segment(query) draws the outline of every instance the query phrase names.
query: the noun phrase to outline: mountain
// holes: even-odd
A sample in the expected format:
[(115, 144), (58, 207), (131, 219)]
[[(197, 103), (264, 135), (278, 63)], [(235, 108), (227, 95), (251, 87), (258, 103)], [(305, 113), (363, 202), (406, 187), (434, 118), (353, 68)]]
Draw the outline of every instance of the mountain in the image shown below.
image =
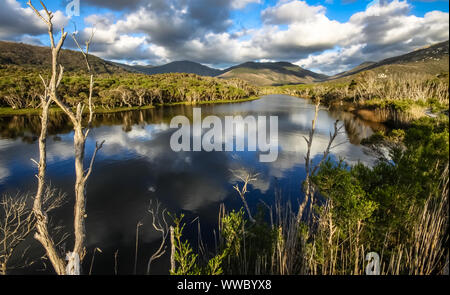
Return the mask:
[(258, 86), (270, 86), (290, 84), (301, 84), (324, 80), (324, 79), (328, 78), (326, 75), (318, 74), (304, 69), (296, 65), (286, 62), (278, 62), (272, 63), (268, 62), (264, 63), (249, 62), (227, 69), (223, 74), (218, 77), (228, 79), (237, 78)]
[(449, 41), (445, 41), (440, 43), (418, 49), (412, 52), (402, 55), (385, 59), (379, 62), (370, 62), (364, 63), (349, 71), (338, 74), (329, 79), (334, 79), (352, 76), (361, 72), (369, 70), (372, 70), (379, 73), (416, 73), (436, 75), (445, 72), (449, 72)]
[[(28, 67), (39, 69), (49, 69), (51, 66), (51, 53), (49, 47), (44, 47), (12, 42), (0, 41), (0, 65), (12, 65)], [(69, 50), (62, 50), (60, 58), (62, 64), (67, 72), (86, 70), (85, 60), (81, 52)], [(106, 73), (118, 73), (129, 72), (126, 69), (112, 62), (106, 61), (93, 55), (89, 55), (89, 60), (91, 65), (95, 72), (99, 74)]]
[(147, 65), (148, 66), (134, 65), (129, 65), (115, 62), (111, 62), (115, 65), (126, 70), (127, 71), (135, 73), (144, 73), (145, 70), (152, 67), (153, 66)]
[(378, 63), (369, 61), (363, 63), (348, 71), (341, 73), (338, 74), (332, 77), (330, 77), (331, 79), (336, 78), (338, 78), (353, 75), (365, 70), (372, 66), (373, 66)]
[(198, 63), (193, 62), (189, 61), (176, 61), (165, 65), (152, 67), (153, 66), (132, 66), (133, 68), (142, 73), (149, 74), (177, 73), (185, 73), (196, 74), (202, 76), (209, 76), (214, 77), (218, 76), (223, 73), (223, 71), (211, 68)]

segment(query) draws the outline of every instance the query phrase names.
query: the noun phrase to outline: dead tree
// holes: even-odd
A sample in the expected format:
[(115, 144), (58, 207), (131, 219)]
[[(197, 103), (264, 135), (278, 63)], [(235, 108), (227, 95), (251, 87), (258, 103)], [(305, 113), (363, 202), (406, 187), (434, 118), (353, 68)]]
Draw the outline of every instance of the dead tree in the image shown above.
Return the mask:
[[(68, 257), (77, 257), (77, 261), (82, 262), (86, 252), (85, 243), (86, 194), (86, 184), (88, 179), (92, 172), (93, 165), (98, 151), (102, 148), (103, 144), (97, 144), (88, 169), (85, 170), (84, 164), (85, 152), (85, 144), (88, 136), (94, 113), (92, 101), (93, 83), (93, 77), (88, 59), (88, 54), (89, 46), (93, 36), (86, 42), (86, 52), (80, 50), (85, 58), (88, 70), (90, 73), (90, 87), (88, 104), (89, 108), (89, 115), (88, 128), (83, 128), (83, 113), (85, 106), (81, 101), (74, 111), (63, 102), (59, 97), (57, 91), (62, 79), (64, 71), (64, 67), (59, 62), (59, 57), (61, 49), (68, 34), (62, 28), (61, 37), (56, 46), (53, 31), (53, 13), (48, 10), (42, 1), (40, 1), (46, 14), (46, 18), (37, 10), (29, 0), (28, 4), (42, 21), (47, 24), (51, 46), (52, 58), (52, 76), (48, 83), (41, 77), (45, 87), (45, 94), (42, 98), (42, 107), (43, 109), (41, 119), (42, 127), (39, 142), (40, 160), (38, 164), (38, 190), (35, 198), (33, 210), (37, 219), (37, 230), (36, 239), (39, 240), (44, 247), (51, 262), (57, 274), (61, 275), (66, 274), (66, 264), (64, 259), (57, 251), (55, 245), (50, 236), (48, 230), (48, 218), (42, 208), (42, 196), (45, 185), (46, 165), (46, 146), (48, 115), (48, 110), (51, 103), (55, 102), (64, 112), (70, 119), (74, 127), (75, 173), (76, 173), (75, 192), (74, 223), (74, 235), (75, 241), (73, 250)], [(74, 36), (75, 43), (79, 46)]]
[(315, 114), (314, 118), (312, 122), (312, 128), (309, 134), (309, 138), (304, 137), (307, 144), (307, 154), (305, 158), (305, 162), (306, 178), (303, 184), (305, 195), (304, 199), (299, 206), (299, 210), (297, 216), (297, 222), (300, 223), (303, 217), (303, 214), (306, 207), (309, 204), (308, 216), (311, 216), (314, 199), (315, 194), (313, 185), (311, 183), (311, 177), (314, 176), (320, 167), (328, 158), (332, 149), (336, 148), (338, 146), (344, 143), (340, 143), (334, 146), (333, 144), (341, 131), (344, 125), (339, 126), (339, 121), (337, 120), (334, 124), (334, 130), (332, 134), (330, 131), (330, 137), (328, 145), (324, 152), (323, 157), (319, 163), (314, 167), (312, 167), (311, 151), (316, 128), (317, 121), (320, 108), (320, 99), (317, 99), (315, 107)]
[[(14, 196), (8, 195), (2, 196), (0, 200), (0, 275), (6, 275), (10, 270), (24, 268), (34, 264), (38, 259), (38, 257), (26, 257), (29, 247), (24, 247), (22, 243), (36, 230), (36, 218), (34, 213), (32, 204), (30, 202), (34, 196), (30, 194), (18, 194)], [(43, 210), (46, 214), (62, 205), (65, 199), (65, 195), (47, 186), (42, 198), (42, 206)], [(59, 243), (65, 240), (66, 236), (64, 234), (59, 241)], [(58, 232), (58, 228), (51, 228), (54, 232)]]
[(97, 153), (102, 148), (104, 141), (101, 143), (96, 143), (96, 147), (89, 166), (86, 171), (84, 167), (85, 149), (85, 144), (89, 134), (92, 123), (94, 112), (92, 100), (94, 80), (94, 76), (89, 63), (88, 56), (90, 43), (92, 42), (94, 32), (93, 30), (91, 36), (87, 42), (85, 52), (82, 50), (74, 35), (71, 35), (85, 58), (87, 68), (90, 75), (90, 79), (88, 103), (89, 111), (88, 127), (86, 129), (83, 125), (83, 113), (85, 106), (81, 101), (77, 106), (76, 113), (75, 113), (57, 97), (55, 101), (71, 119), (74, 127), (75, 166), (76, 178), (75, 191), (76, 201), (74, 213), (74, 221), (75, 243), (73, 252), (79, 254), (81, 263), (86, 253), (85, 244), (85, 219), (87, 218), (86, 211), (86, 189), (87, 181), (91, 174)]
[(300, 205), (297, 217), (297, 222), (300, 223), (303, 216), (303, 212), (307, 204), (308, 204), (311, 193), (310, 179), (311, 175), (311, 159), (310, 161), (311, 154), (311, 150), (315, 132), (317, 119), (318, 117), (320, 106), (320, 100), (317, 100), (315, 107), (315, 114), (314, 118), (312, 122), (312, 128), (309, 133), (309, 138), (304, 137), (307, 144), (307, 154), (305, 158), (305, 162), (306, 178), (303, 186), (305, 193), (304, 199)]
[(167, 240), (170, 230), (167, 221), (166, 222), (167, 209), (161, 209), (161, 203), (157, 200), (155, 205), (151, 201), (149, 206), (148, 211), (152, 218), (152, 225), (155, 230), (160, 233), (161, 237), (161, 242), (160, 246), (153, 254), (150, 258), (148, 262), (147, 269), (147, 275), (150, 275), (151, 266), (152, 262), (158, 259), (163, 256), (166, 252), (167, 244)]
[(11, 258), (20, 244), (28, 237), (30, 233), (34, 231), (34, 216), (32, 210), (27, 205), (28, 196), (26, 195), (13, 197), (5, 195), (0, 201), (0, 275), (6, 275), (10, 267), (8, 264)]
[(246, 200), (245, 196), (248, 192), (248, 185), (252, 182), (257, 180), (258, 174), (254, 175), (248, 173), (244, 171), (238, 172), (234, 172), (232, 171), (237, 178), (241, 180), (243, 184), (242, 188), (239, 187), (239, 184), (237, 184), (233, 187), (238, 193), (245, 207), (249, 217), (249, 219), (252, 223), (256, 223), (256, 221), (252, 216), (251, 211)]
[(65, 274), (65, 262), (57, 250), (54, 242), (50, 236), (48, 228), (48, 216), (42, 207), (44, 190), (45, 190), (46, 166), (47, 160), (46, 147), (47, 131), (49, 108), (53, 100), (57, 95), (57, 90), (62, 78), (64, 69), (61, 65), (58, 70), (58, 60), (61, 48), (68, 34), (62, 30), (60, 40), (56, 46), (53, 34), (53, 26), (52, 22), (53, 14), (47, 10), (47, 9), (41, 0), (41, 3), (48, 17), (45, 19), (29, 0), (28, 4), (39, 17), (48, 25), (48, 32), (51, 44), (52, 62), (52, 74), (49, 83), (41, 76), (40, 76), (45, 88), (45, 92), (41, 99), (42, 112), (41, 119), (41, 134), (39, 138), (39, 152), (40, 158), (37, 164), (38, 168), (38, 188), (34, 199), (33, 212), (36, 218), (36, 232), (35, 237), (43, 246), (49, 259), (53, 266), (57, 274), (61, 275)]

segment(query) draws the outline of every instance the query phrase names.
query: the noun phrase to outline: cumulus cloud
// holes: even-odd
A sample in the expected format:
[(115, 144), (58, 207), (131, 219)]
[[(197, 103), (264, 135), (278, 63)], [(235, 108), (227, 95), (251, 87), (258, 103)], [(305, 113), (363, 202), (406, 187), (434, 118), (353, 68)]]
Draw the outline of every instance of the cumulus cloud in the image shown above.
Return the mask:
[(262, 11), (262, 18), (264, 22), (271, 24), (282, 24), (303, 23), (314, 20), (318, 15), (324, 15), (326, 11), (326, 8), (320, 5), (316, 6), (309, 6), (306, 2), (302, 1), (280, 1), (276, 6), (268, 8)]
[[(30, 7), (23, 8), (20, 3), (15, 0), (0, 0), (0, 38), (2, 39), (20, 41), (26, 41), (29, 36), (37, 36), (47, 32), (47, 27), (45, 23), (35, 15)], [(55, 11), (53, 20), (56, 31), (67, 24), (68, 18), (60, 11)], [(41, 10), (41, 14), (45, 16), (45, 12)], [(28, 36), (25, 39), (24, 36)]]
[(311, 55), (295, 63), (300, 66), (311, 69), (325, 73), (337, 73), (346, 71), (350, 67), (359, 63), (367, 58), (361, 53), (365, 46), (362, 44), (358, 44), (356, 45), (352, 45), (348, 47), (335, 50), (330, 50), (318, 55)]
[(248, 4), (255, 3), (261, 3), (261, 0), (233, 0), (231, 3), (232, 8), (236, 9), (240, 9), (245, 8)]
[[(86, 17), (85, 21), (95, 26), (97, 31), (94, 48), (96, 52), (103, 57), (111, 59), (126, 59), (130, 60), (143, 59), (149, 60), (153, 63), (159, 63), (177, 59), (187, 59), (192, 57), (194, 61), (208, 62), (202, 59), (201, 52), (196, 53), (197, 57), (181, 53), (191, 52), (198, 41), (203, 45), (208, 44), (208, 35), (215, 34), (219, 36), (227, 32), (232, 23), (230, 19), (230, 12), (234, 9), (242, 8), (251, 2), (260, 2), (256, 0), (235, 1), (229, 0), (153, 0), (144, 3), (134, 10), (124, 14), (122, 18), (115, 22), (112, 17), (105, 17), (101, 15), (93, 15)], [(127, 56), (120, 58), (122, 53), (120, 49), (124, 43), (129, 43), (126, 50)], [(86, 28), (81, 36), (85, 38), (90, 34), (90, 28)]]
[(337, 48), (333, 50), (311, 55), (296, 62), (300, 66), (317, 69), (322, 72), (332, 74), (344, 71), (360, 64), (365, 61), (375, 61), (409, 52), (423, 46), (448, 40), (449, 36), (449, 14), (441, 11), (433, 11), (426, 13), (422, 18), (409, 14), (411, 6), (405, 1), (395, 0), (384, 5), (375, 4), (370, 6), (365, 11), (354, 14), (348, 22), (356, 29), (357, 35), (349, 39), (347, 43), (341, 42), (336, 43)]
[(83, 0), (83, 4), (86, 3), (93, 6), (109, 8), (115, 10), (130, 9), (135, 8), (144, 1), (140, 0), (125, 0), (127, 1), (120, 0), (109, 0), (107, 1), (103, 0)]
[[(431, 11), (422, 16), (411, 15), (411, 4), (402, 0), (384, 1), (381, 6), (376, 0), (364, 10), (351, 15), (346, 22), (331, 19), (327, 14), (327, 9), (321, 5), (309, 5), (306, 1), (294, 0), (281, 0), (261, 11), (259, 27), (237, 29), (233, 21), (233, 11), (244, 8), (251, 3), (263, 3), (259, 0), (191, 0), (107, 1), (87, 0), (89, 4), (116, 10), (126, 9), (120, 14), (94, 14), (85, 17), (86, 28), (79, 34), (79, 39), (88, 39), (93, 27), (97, 28), (93, 46), (93, 53), (107, 59), (120, 60), (143, 64), (147, 63), (160, 64), (177, 60), (190, 60), (210, 65), (229, 65), (254, 60), (277, 60), (290, 61), (306, 68), (320, 71), (329, 74), (347, 70), (365, 61), (376, 61), (389, 57), (406, 53), (422, 46), (447, 40), (449, 35), (449, 14), (441, 11)], [(36, 18), (30, 18), (31, 12), (29, 8), (24, 8), (15, 0), (0, 0), (4, 8), (0, 13), (0, 38), (19, 40), (37, 43), (33, 36), (38, 36), (46, 31), (44, 25)], [(65, 20), (61, 12), (57, 12), (61, 23)], [(72, 41), (68, 39), (66, 46), (73, 47)]]

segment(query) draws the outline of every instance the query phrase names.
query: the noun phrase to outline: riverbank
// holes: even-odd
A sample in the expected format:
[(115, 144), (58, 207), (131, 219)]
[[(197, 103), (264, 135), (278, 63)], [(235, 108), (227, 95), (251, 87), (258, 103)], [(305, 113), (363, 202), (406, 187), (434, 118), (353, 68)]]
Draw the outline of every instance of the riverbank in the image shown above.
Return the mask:
[(394, 125), (408, 125), (415, 120), (425, 117), (437, 117), (441, 114), (448, 114), (449, 104), (448, 79), (435, 77), (405, 75), (407, 76), (395, 76), (384, 79), (368, 76), (346, 81), (333, 81), (303, 85), (290, 85), (274, 87), (266, 87), (260, 90), (264, 94), (284, 94), (313, 100), (320, 99), (321, 104), (333, 110), (349, 112), (364, 120), (379, 123)]
[[(260, 96), (252, 96), (247, 98), (235, 100), (220, 100), (212, 101), (190, 102), (178, 102), (174, 103), (158, 104), (146, 106), (108, 108), (102, 108), (100, 107), (95, 109), (95, 114), (106, 114), (122, 112), (131, 111), (151, 109), (158, 107), (167, 107), (183, 105), (189, 105), (193, 106), (197, 105), (220, 104), (239, 103), (257, 100), (261, 98)], [(0, 107), (0, 117), (27, 115), (32, 115), (32, 116), (41, 114), (41, 109), (28, 108), (20, 109), (16, 109), (5, 107)], [(58, 113), (63, 111), (60, 108), (55, 106), (50, 109), (50, 113)]]

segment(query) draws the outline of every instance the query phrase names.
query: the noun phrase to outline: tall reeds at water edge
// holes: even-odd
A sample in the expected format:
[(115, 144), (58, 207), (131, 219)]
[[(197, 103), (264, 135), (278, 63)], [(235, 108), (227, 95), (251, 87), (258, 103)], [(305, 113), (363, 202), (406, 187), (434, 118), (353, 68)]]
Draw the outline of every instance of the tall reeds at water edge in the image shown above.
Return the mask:
[(272, 87), (263, 88), (260, 92), (264, 94), (284, 94), (313, 99), (320, 97), (323, 103), (331, 107), (351, 111), (365, 109), (377, 111), (370, 119), (380, 122), (392, 121), (402, 123), (407, 123), (426, 115), (427, 110), (436, 111), (448, 109), (449, 101), (449, 86), (448, 73), (436, 76), (414, 73), (402, 73), (380, 74), (372, 71), (368, 71), (355, 76), (351, 79), (324, 82), (319, 84)]

